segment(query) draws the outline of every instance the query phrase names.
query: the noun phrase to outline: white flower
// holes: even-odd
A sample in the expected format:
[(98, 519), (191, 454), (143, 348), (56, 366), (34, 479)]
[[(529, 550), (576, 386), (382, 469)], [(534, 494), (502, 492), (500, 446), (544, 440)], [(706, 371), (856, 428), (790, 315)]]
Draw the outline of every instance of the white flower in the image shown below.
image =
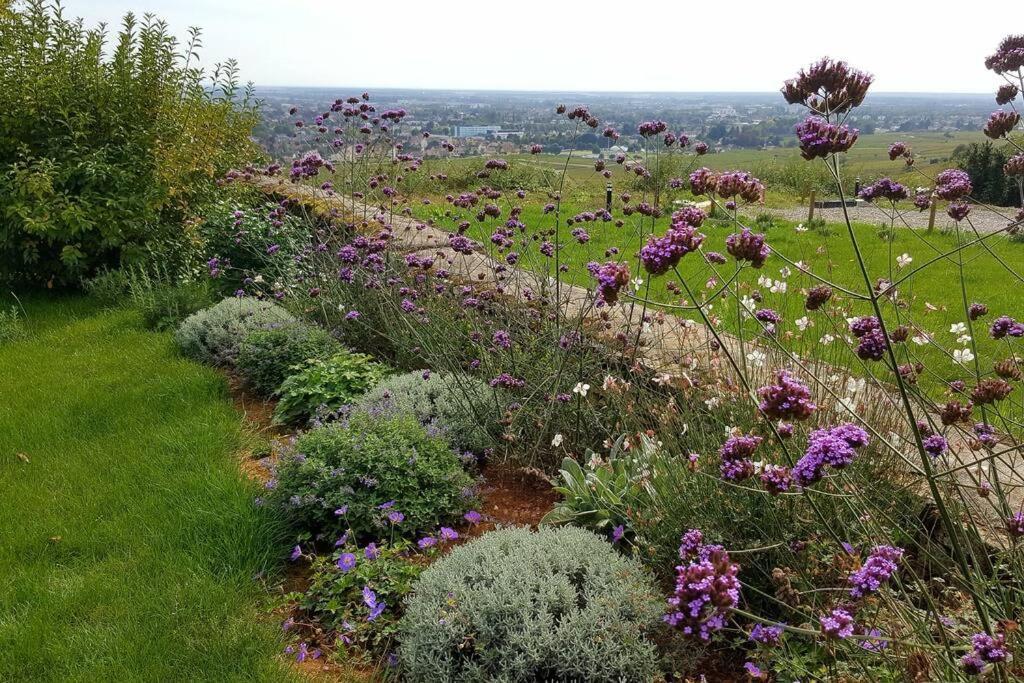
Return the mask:
[(965, 323), (961, 322), (958, 322), (951, 325), (949, 332), (956, 335), (961, 335), (967, 332), (967, 327)]
[(975, 356), (969, 348), (965, 348), (963, 349), (957, 349), (953, 351), (953, 357), (954, 361), (961, 364), (965, 364), (975, 359)]
[(704, 401), (706, 406), (710, 409), (712, 409), (718, 406), (720, 402), (720, 397), (712, 397)]
[(598, 468), (603, 462), (602, 458), (596, 453), (592, 453), (591, 457), (588, 462), (588, 467), (593, 470)]
[(582, 382), (578, 382), (574, 387), (573, 392), (578, 394), (582, 397), (586, 397), (587, 394), (590, 389), (590, 385)]
[(634, 279), (634, 287), (635, 291), (639, 291), (643, 283), (644, 282), (642, 278), (638, 277)]
[(969, 334), (964, 334), (957, 338), (957, 342), (960, 344), (966, 344), (970, 342), (972, 338)]
[(768, 357), (764, 353), (756, 349), (749, 352), (746, 356), (749, 363), (754, 367), (763, 367)]
[(856, 415), (856, 403), (854, 398), (850, 397), (839, 400), (836, 406), (836, 410), (839, 412), (846, 412), (853, 415)]
[(669, 384), (672, 380), (672, 376), (667, 373), (660, 373), (654, 376), (652, 381), (661, 386)]
[(557, 433), (554, 437), (551, 442), (551, 446), (556, 448), (562, 445), (563, 440), (563, 436), (561, 433)]
[(791, 275), (791, 271), (789, 267), (784, 267), (779, 270), (779, 272), (784, 279), (789, 277)]
[(928, 344), (930, 340), (930, 336), (925, 333), (921, 333), (912, 337), (913, 342), (918, 345), (924, 345)]
[(786, 293), (788, 288), (787, 282), (782, 281), (775, 281), (769, 290), (773, 293)]
[(796, 325), (801, 331), (805, 331), (811, 324), (811, 322), (807, 316), (804, 316), (794, 321)]
[(753, 299), (745, 294), (741, 300), (742, 307), (747, 310), (745, 311), (751, 312), (755, 310), (757, 302)]
[(764, 287), (769, 287), (772, 283), (772, 279), (760, 274), (758, 278), (758, 285)]
[(904, 253), (897, 257), (896, 261), (899, 268), (903, 268), (907, 266), (912, 263), (913, 259), (908, 253)]
[(806, 232), (809, 230), (801, 223), (794, 228), (796, 232), (801, 233)]
[(860, 378), (848, 377), (846, 383), (846, 390), (849, 394), (854, 395), (865, 388), (866, 384), (866, 379)]
[(809, 267), (807, 264), (805, 264), (802, 260), (795, 263), (795, 267), (802, 271), (807, 271)]
[(254, 278), (254, 282), (258, 284), (262, 284), (264, 281), (263, 275), (259, 274)]
[(830, 334), (826, 334), (821, 337), (820, 342), (822, 344), (828, 344), (832, 343), (836, 338)]

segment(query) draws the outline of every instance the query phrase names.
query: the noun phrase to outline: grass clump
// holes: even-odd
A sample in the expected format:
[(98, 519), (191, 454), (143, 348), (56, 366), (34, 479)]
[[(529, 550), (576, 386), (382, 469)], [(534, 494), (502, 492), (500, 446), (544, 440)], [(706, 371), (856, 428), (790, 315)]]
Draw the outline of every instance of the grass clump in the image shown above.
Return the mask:
[(464, 681), (651, 681), (658, 667), (654, 646), (646, 637), (655, 628), (661, 609), (651, 578), (636, 563), (619, 555), (611, 545), (586, 530), (567, 527), (532, 532), (526, 528), (497, 530), (456, 549), (432, 565), (418, 580), (399, 628), (400, 666), (409, 680)]
[(268, 329), (253, 331), (246, 336), (240, 345), (236, 365), (239, 373), (249, 385), (262, 395), (268, 396), (274, 393), (288, 376), (299, 371), (302, 364), (309, 360), (326, 360), (342, 349), (341, 345), (328, 333), (321, 328), (300, 323)]
[(345, 423), (337, 422), (322, 426), (300, 436), (295, 444), (294, 452), (285, 456), (279, 465), (271, 500), (283, 509), (305, 536), (312, 537), (320, 533), (340, 533), (348, 529), (357, 537), (392, 535), (410, 537), (457, 519), (471, 504), (473, 480), (463, 471), (459, 460), (443, 439), (429, 436), (413, 417), (405, 416), (382, 419), (357, 414)]

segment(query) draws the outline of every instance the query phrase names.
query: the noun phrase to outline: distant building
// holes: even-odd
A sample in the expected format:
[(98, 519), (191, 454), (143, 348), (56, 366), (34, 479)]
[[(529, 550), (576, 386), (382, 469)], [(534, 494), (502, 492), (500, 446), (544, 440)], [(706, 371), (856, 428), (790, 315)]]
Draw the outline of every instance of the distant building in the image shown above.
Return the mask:
[(454, 127), (454, 136), (457, 138), (486, 137), (491, 134), (496, 134), (501, 131), (501, 127), (497, 125), (473, 125), (465, 126), (459, 125)]

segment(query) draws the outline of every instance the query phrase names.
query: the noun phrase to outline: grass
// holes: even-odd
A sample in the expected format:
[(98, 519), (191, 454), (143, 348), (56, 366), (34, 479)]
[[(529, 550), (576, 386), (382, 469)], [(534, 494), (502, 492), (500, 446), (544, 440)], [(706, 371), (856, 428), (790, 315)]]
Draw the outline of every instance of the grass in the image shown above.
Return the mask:
[(254, 486), (242, 478), (234, 458), (243, 438), (239, 417), (227, 399), (225, 382), (217, 373), (177, 357), (168, 335), (145, 332), (131, 311), (101, 311), (90, 300), (78, 298), (34, 298), (25, 302), (28, 337), (0, 347), (0, 519), (3, 527), (0, 564), (0, 681), (50, 681), (289, 680), (288, 669), (274, 656), (280, 652), (279, 630), (259, 617), (266, 595), (256, 577), (271, 572), (284, 553), (280, 528), (262, 509), (253, 505)]

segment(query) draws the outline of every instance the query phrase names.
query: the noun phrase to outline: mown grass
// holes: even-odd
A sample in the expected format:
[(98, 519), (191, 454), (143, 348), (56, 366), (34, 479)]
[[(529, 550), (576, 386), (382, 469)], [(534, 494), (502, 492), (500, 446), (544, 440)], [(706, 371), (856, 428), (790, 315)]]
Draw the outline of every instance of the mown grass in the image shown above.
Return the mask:
[(145, 332), (131, 311), (101, 311), (88, 300), (39, 298), (25, 301), (29, 338), (0, 347), (0, 656), (0, 681), (57, 681), (288, 680), (288, 671), (275, 656), (280, 650), (278, 629), (259, 616), (265, 595), (258, 577), (272, 571), (283, 555), (279, 525), (253, 504), (254, 486), (242, 478), (234, 458), (243, 437), (239, 417), (229, 402), (222, 376), (177, 357), (168, 335)]

